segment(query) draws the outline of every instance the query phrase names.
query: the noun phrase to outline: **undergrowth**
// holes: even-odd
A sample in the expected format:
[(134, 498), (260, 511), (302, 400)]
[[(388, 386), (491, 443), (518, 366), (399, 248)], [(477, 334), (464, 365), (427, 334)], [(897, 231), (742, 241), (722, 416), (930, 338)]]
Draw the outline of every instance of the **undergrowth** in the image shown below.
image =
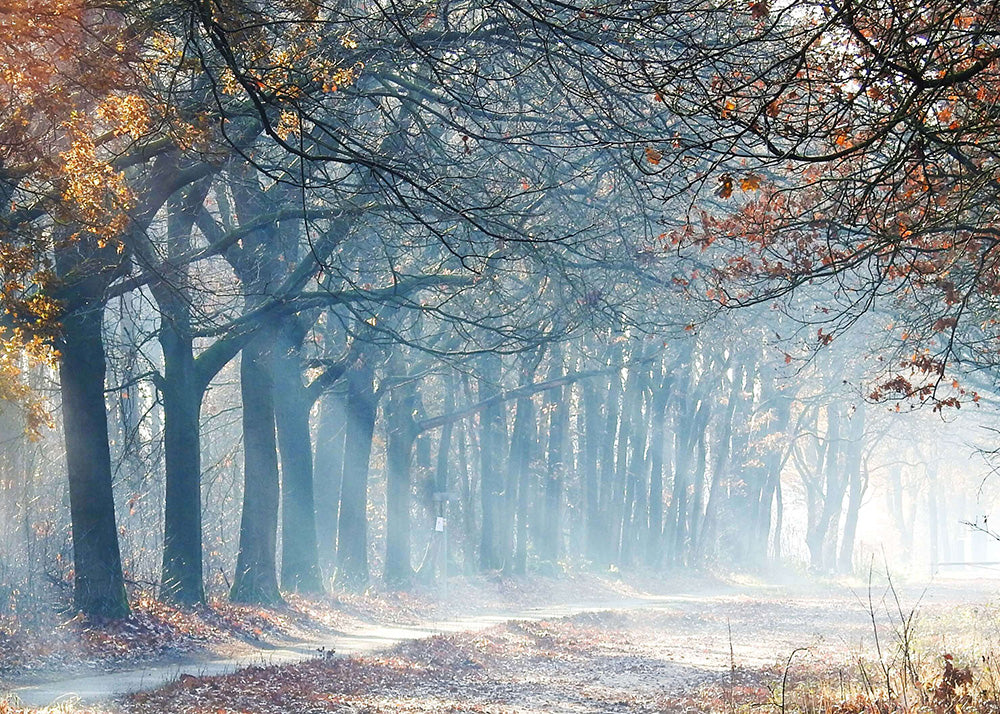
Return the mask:
[(741, 708), (754, 713), (764, 709), (773, 714), (1000, 714), (1000, 644), (994, 636), (991, 641), (981, 641), (989, 622), (945, 623), (952, 640), (962, 640), (961, 635), (975, 634), (976, 646), (961, 649), (959, 654), (938, 649), (944, 638), (927, 636), (918, 627), (919, 602), (909, 609), (903, 607), (898, 593), (890, 578), (881, 597), (873, 596), (874, 587), (870, 578), (866, 604), (870, 620), (873, 645), (867, 656), (859, 654), (851, 663), (837, 667), (809, 664), (810, 649), (804, 647), (792, 651), (775, 676), (761, 687), (764, 697), (744, 701)]

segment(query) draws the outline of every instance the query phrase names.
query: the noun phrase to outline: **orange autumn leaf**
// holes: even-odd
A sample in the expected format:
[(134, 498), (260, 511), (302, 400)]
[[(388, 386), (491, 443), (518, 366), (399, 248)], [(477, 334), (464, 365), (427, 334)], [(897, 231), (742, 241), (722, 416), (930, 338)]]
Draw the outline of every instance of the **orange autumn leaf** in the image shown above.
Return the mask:
[(716, 192), (716, 193), (720, 198), (727, 199), (732, 196), (734, 185), (734, 180), (730, 174), (724, 174), (719, 177), (719, 187)]
[(761, 177), (756, 174), (748, 174), (741, 179), (740, 186), (742, 191), (755, 191), (760, 187), (761, 181)]

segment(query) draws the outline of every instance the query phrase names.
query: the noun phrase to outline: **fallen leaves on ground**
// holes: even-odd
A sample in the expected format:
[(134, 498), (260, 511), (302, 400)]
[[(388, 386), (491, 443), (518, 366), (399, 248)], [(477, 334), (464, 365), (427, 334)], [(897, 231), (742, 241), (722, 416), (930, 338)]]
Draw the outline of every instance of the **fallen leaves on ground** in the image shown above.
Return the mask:
[(437, 588), (428, 586), (409, 592), (395, 592), (373, 588), (363, 593), (335, 592), (317, 599), (288, 594), (284, 606), (272, 608), (235, 604), (223, 598), (212, 598), (207, 605), (184, 608), (157, 601), (149, 592), (133, 597), (131, 616), (124, 620), (97, 620), (60, 615), (58, 609), (33, 613), (32, 617), (0, 616), (0, 683), (92, 671), (111, 671), (158, 661), (196, 660), (246, 654), (256, 646), (328, 640), (341, 632), (373, 623), (420, 623), (438, 618), (461, 616), (590, 598), (609, 599), (636, 592), (626, 584), (591, 575), (567, 574), (560, 578), (531, 577), (510, 579), (493, 573), (482, 576), (452, 579), (449, 597), (443, 601)]

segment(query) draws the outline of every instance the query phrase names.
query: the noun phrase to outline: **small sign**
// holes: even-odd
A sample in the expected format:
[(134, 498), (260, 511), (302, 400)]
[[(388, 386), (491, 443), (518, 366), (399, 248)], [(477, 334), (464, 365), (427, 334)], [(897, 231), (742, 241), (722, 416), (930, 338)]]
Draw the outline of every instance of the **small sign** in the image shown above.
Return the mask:
[(435, 532), (444, 532), (446, 524), (446, 519), (443, 517), (437, 517), (435, 524)]

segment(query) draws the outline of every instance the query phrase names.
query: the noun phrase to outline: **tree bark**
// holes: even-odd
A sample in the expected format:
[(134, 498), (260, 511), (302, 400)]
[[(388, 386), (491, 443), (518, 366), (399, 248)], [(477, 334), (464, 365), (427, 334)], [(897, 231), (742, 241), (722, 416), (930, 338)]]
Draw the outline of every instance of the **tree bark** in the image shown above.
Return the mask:
[[(620, 371), (611, 376), (604, 411), (605, 422), (603, 438), (600, 447), (600, 473), (598, 518), (600, 523), (599, 528), (603, 535), (599, 543), (599, 557), (603, 566), (607, 567), (612, 564), (615, 552), (613, 539), (608, 536), (612, 523), (612, 518), (615, 465), (615, 448), (616, 438), (619, 427), (619, 417), (621, 412), (622, 382)], [(620, 357), (620, 350), (617, 355), (613, 353), (611, 357), (612, 361)]]
[(384, 579), (389, 588), (404, 589), (411, 585), (413, 573), (411, 562), (410, 506), (411, 476), (410, 469), (416, 432), (413, 411), (417, 399), (411, 384), (394, 389), (389, 396), (386, 412), (386, 464), (387, 494), (385, 527), (386, 531), (386, 552), (384, 568)]
[[(453, 422), (443, 425), (438, 445), (435, 463), (433, 491), (432, 498), (436, 494), (449, 494), (450, 481), (449, 472), (450, 459), (454, 428)], [(435, 551), (436, 570), (446, 577), (448, 571), (449, 555), (447, 548), (448, 544), (444, 533), (439, 533), (435, 528), (433, 537), (440, 541), (440, 545)], [(454, 391), (455, 386), (453, 378), (450, 374), (444, 381), (445, 392), (444, 397), (445, 409), (454, 409)], [(451, 528), (451, 523), (447, 522), (451, 515), (450, 501), (445, 497), (439, 504), (435, 504), (438, 510), (433, 516), (435, 519), (438, 513), (446, 519), (446, 528)]]
[[(561, 517), (561, 505), (566, 465), (569, 415), (564, 386), (551, 391), (548, 401), (550, 415), (544, 496), (543, 531), (539, 540), (539, 555), (542, 560), (554, 566), (560, 557), (562, 528)], [(562, 373), (561, 352), (556, 351), (552, 357), (556, 361), (552, 371)]]
[(664, 375), (658, 385), (654, 385), (650, 406), (650, 436), (649, 440), (650, 476), (647, 547), (645, 553), (646, 564), (651, 566), (659, 563), (662, 555), (663, 505), (663, 475), (666, 416), (666, 407), (669, 395), (669, 377)]
[(323, 397), (320, 406), (316, 435), (314, 481), (314, 491), (316, 511), (317, 539), (321, 567), (326, 566), (331, 573), (336, 560), (336, 548), (337, 528), (345, 446), (346, 406), (344, 393), (334, 390)]
[(475, 497), (473, 484), (470, 472), (469, 444), (471, 428), (464, 422), (458, 424), (460, 430), (458, 442), (458, 472), (461, 503), (463, 558), (464, 571), (468, 574), (475, 572), (477, 565), (477, 556), (475, 548), (476, 526), (474, 508)]
[(610, 557), (615, 564), (620, 565), (622, 527), (625, 516), (625, 507), (626, 487), (629, 470), (629, 445), (634, 415), (633, 401), (637, 396), (636, 385), (637, 376), (635, 370), (630, 370), (627, 377), (620, 410), (617, 439), (615, 449), (616, 453), (614, 473), (608, 510)]
[[(532, 483), (530, 466), (533, 446), (536, 439), (534, 404), (530, 395), (524, 395), (517, 398), (515, 416), (508, 458), (509, 470), (509, 483), (516, 486), (516, 501), (515, 514), (516, 528), (512, 566), (512, 571), (517, 574), (526, 574), (529, 527), (529, 515), (530, 495)], [(538, 359), (531, 357), (524, 363), (521, 378), (523, 384), (532, 382)]]
[(200, 411), (203, 393), (197, 374), (187, 310), (163, 313), (159, 335), (164, 363), (162, 387), (164, 426), (165, 492), (164, 539), (160, 597), (168, 601), (183, 605), (204, 602), (201, 504)]
[(362, 591), (367, 585), (369, 576), (368, 559), (367, 512), (368, 498), (368, 476), (377, 406), (374, 390), (374, 373), (371, 354), (362, 354), (358, 362), (347, 371), (347, 417), (343, 474), (338, 523), (336, 584), (349, 590)]
[[(753, 505), (751, 540), (749, 554), (749, 562), (759, 566), (767, 561), (771, 531), (772, 517), (777, 514), (777, 502), (779, 498), (781, 474), (787, 460), (789, 446), (784, 445), (773, 449), (764, 462), (765, 480), (757, 503)], [(791, 417), (791, 398), (779, 393), (774, 398), (775, 402), (774, 411), (776, 416), (772, 424), (772, 433), (778, 434), (787, 432)], [(775, 529), (780, 525), (780, 518), (775, 518)]]
[(275, 604), (282, 601), (276, 574), (276, 555), (279, 497), (279, 482), (275, 430), (271, 360), (269, 333), (263, 333), (243, 349), (241, 360), (241, 393), (243, 408), (244, 470), (244, 494), (236, 572), (230, 598), (236, 602), (255, 604)]
[(601, 553), (600, 543), (602, 538), (600, 512), (600, 487), (598, 466), (601, 437), (601, 402), (593, 384), (588, 381), (582, 384), (582, 402), (584, 413), (584, 441), (582, 457), (584, 482), (585, 530), (585, 553), (588, 560), (597, 561)]
[(282, 558), (280, 575), (282, 588), (287, 591), (314, 594), (323, 593), (323, 580), (319, 564), (313, 477), (313, 459), (309, 420), (312, 402), (302, 381), (303, 365), (300, 357), (301, 337), (305, 331), (294, 327), (294, 321), (289, 320), (278, 330), (270, 364), (272, 372), (275, 422), (281, 465)]
[(692, 558), (694, 562), (700, 561), (716, 539), (717, 533), (717, 523), (720, 513), (723, 494), (726, 489), (730, 469), (732, 465), (734, 421), (743, 400), (742, 368), (735, 368), (733, 376), (727, 406), (722, 416), (720, 427), (721, 431), (713, 440), (715, 461), (710, 485), (708, 502), (697, 539), (692, 545)]
[[(482, 515), (479, 557), (481, 570), (501, 570), (504, 566), (504, 555), (501, 551), (502, 540), (499, 536), (498, 530), (501, 524), (502, 494), (503, 482), (500, 446), (504, 430), (504, 404), (496, 403), (483, 410), (480, 417), (480, 479)], [(480, 401), (492, 398), (500, 393), (499, 382), (502, 366), (499, 355), (488, 355), (481, 361), (484, 374), (478, 380), (478, 397)]]
[[(204, 602), (202, 532), (200, 412), (207, 379), (201, 375), (194, 354), (189, 273), (187, 267), (165, 263), (157, 269), (159, 280), (151, 284), (151, 291), (159, 309), (161, 317), (158, 335), (164, 363), (161, 387), (164, 418), (164, 456), (165, 478), (164, 538), (160, 597), (170, 602), (187, 605)], [(177, 258), (190, 250), (192, 228), (196, 211), (201, 208), (210, 184), (206, 181), (197, 184), (179, 198), (172, 198), (167, 203), (167, 258)]]
[(129, 610), (123, 577), (114, 503), (107, 417), (104, 395), (106, 360), (102, 331), (103, 306), (99, 301), (78, 303), (62, 320), (63, 330), (61, 348), (60, 379), (72, 526), (74, 562), (74, 604), (88, 616), (118, 618), (127, 617)]
[(648, 409), (644, 409), (649, 381), (649, 372), (643, 368), (635, 367), (635, 371), (642, 370), (635, 380), (635, 391), (631, 399), (632, 411), (629, 420), (631, 426), (629, 444), (630, 455), (629, 460), (620, 541), (619, 564), (624, 567), (632, 566), (636, 547), (645, 541), (648, 513), (647, 501), (648, 495), (646, 446), (648, 435)]
[(827, 424), (825, 454), (822, 465), (824, 487), (818, 495), (821, 503), (814, 519), (807, 526), (806, 540), (812, 568), (821, 572), (835, 566), (828, 554), (836, 552), (837, 531), (846, 485), (846, 480), (841, 472), (842, 468), (841, 457), (841, 412), (839, 404), (830, 404), (827, 409)]

